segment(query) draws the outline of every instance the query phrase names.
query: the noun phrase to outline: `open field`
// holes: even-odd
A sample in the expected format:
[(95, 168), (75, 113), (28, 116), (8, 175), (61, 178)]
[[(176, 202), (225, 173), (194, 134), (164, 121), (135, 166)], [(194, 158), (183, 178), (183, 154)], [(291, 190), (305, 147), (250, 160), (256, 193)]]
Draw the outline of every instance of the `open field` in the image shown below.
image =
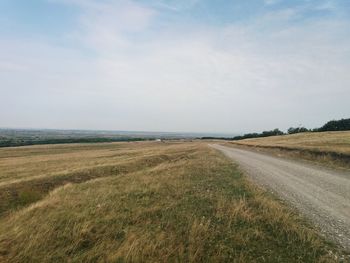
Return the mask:
[(48, 191), (52, 190), (58, 186), (71, 182), (77, 183), (82, 182), (96, 178), (130, 172), (159, 164), (170, 158), (176, 158), (182, 154), (182, 149), (177, 149), (176, 145), (160, 144), (162, 143), (155, 144), (144, 142), (137, 142), (133, 143), (115, 143), (93, 144), (75, 144), (55, 145), (29, 146), (24, 147), (4, 148), (0, 148), (0, 214), (19, 206), (26, 205), (43, 197)]
[(224, 134), (197, 133), (179, 132), (157, 132), (135, 131), (127, 131), (79, 130), (66, 130), (44, 129), (22, 129), (0, 128), (0, 147), (8, 147), (32, 145), (62, 144), (73, 143), (92, 143), (115, 142), (121, 142), (144, 141), (159, 139), (173, 140), (186, 139), (192, 139), (204, 136), (224, 136)]
[(251, 146), (263, 149), (272, 149), (275, 153), (288, 155), (292, 157), (300, 157), (309, 160), (320, 162), (327, 165), (337, 167), (350, 168), (350, 131), (339, 131), (337, 132), (324, 132), (302, 133), (290, 135), (275, 136), (260, 138), (248, 139), (231, 142), (229, 142), (235, 145), (246, 146)]
[(324, 241), (317, 232), (301, 218), (267, 193), (259, 189), (245, 179), (234, 164), (220, 153), (203, 143), (160, 143), (141, 142), (137, 143), (120, 143), (36, 146), (0, 149), (0, 173), (2, 212), (0, 219), (0, 262), (195, 262), (337, 262), (331, 251), (335, 251), (334, 246)]

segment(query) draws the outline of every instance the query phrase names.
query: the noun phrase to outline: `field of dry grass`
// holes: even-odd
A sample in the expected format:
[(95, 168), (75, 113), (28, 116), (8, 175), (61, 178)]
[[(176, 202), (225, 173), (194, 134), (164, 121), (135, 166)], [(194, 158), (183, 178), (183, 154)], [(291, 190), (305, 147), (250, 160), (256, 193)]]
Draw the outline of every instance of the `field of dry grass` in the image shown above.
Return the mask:
[(340, 131), (336, 132), (324, 132), (302, 133), (290, 135), (274, 136), (262, 138), (247, 139), (231, 142), (230, 143), (235, 145), (246, 146), (269, 149), (276, 149), (275, 153), (288, 155), (292, 157), (298, 157), (336, 167), (350, 168), (350, 131)]
[(262, 138), (258, 138), (241, 140), (236, 142), (238, 144), (258, 146), (263, 146), (282, 147), (294, 149), (305, 149), (323, 152), (334, 152), (346, 154), (350, 155), (350, 131), (341, 131), (339, 132), (326, 132), (304, 133), (294, 134), (290, 135), (274, 136)]
[(0, 262), (335, 262), (329, 251), (335, 248), (326, 242), (298, 216), (268, 194), (260, 190), (246, 180), (233, 164), (221, 154), (202, 143), (123, 143), (37, 146), (0, 149), (0, 187), (2, 212), (0, 216)]

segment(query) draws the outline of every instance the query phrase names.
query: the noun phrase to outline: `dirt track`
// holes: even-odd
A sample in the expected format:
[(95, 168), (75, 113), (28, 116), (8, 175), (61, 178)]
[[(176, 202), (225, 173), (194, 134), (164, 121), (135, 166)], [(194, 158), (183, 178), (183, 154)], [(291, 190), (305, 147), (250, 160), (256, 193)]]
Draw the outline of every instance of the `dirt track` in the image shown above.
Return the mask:
[(279, 158), (251, 151), (217, 145), (210, 146), (219, 150), (229, 157), (235, 160), (247, 174), (249, 176), (259, 184), (274, 192), (283, 199), (289, 202), (303, 214), (317, 225), (325, 235), (338, 243), (350, 252), (350, 173), (341, 173), (317, 166), (291, 160)]

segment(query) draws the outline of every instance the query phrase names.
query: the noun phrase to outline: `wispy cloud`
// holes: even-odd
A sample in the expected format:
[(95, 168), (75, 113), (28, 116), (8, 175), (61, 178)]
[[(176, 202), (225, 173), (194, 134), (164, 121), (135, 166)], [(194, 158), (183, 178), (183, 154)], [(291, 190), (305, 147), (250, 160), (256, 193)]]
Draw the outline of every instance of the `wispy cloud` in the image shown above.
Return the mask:
[(29, 69), (25, 66), (24, 65), (11, 62), (7, 61), (0, 61), (0, 72), (9, 71), (20, 72), (28, 70)]
[[(0, 54), (3, 59), (0, 69), (6, 88), (7, 100), (13, 99), (14, 93), (29, 95), (24, 89), (30, 85), (33, 107), (23, 98), (16, 98), (22, 106), (8, 117), (1, 116), (9, 127), (13, 120), (24, 119), (28, 121), (27, 126), (73, 127), (77, 122), (80, 128), (101, 128), (147, 130), (230, 131), (248, 131), (278, 127), (285, 128), (294, 123), (315, 126), (327, 119), (350, 113), (348, 108), (350, 55), (349, 21), (335, 17), (331, 19), (322, 17), (295, 23), (294, 19), (304, 14), (306, 7), (296, 6), (267, 11), (246, 21), (221, 25), (171, 23), (167, 21), (166, 27), (161, 27), (164, 17), (163, 8), (179, 12), (185, 5), (163, 2), (146, 3), (129, 1), (110, 1), (54, 0), (56, 4), (73, 5), (79, 8), (79, 15), (74, 26), (66, 31), (74, 45), (62, 46), (43, 40), (36, 40), (23, 46), (20, 39), (0, 43)], [(20, 65), (30, 69), (30, 73), (22, 74), (20, 79), (10, 72), (11, 66)], [(31, 119), (26, 114), (39, 115)], [(197, 2), (192, 2), (191, 8), (195, 8)], [(46, 125), (35, 124), (45, 120)], [(50, 100), (49, 106), (42, 101)], [(48, 118), (48, 111), (54, 117)], [(24, 114), (22, 108), (28, 109)]]
[(158, 0), (160, 1), (155, 1), (153, 4), (153, 6), (157, 7), (164, 8), (174, 11), (181, 11), (193, 8), (196, 5), (201, 1), (199, 0), (170, 0), (172, 1)]
[(334, 11), (338, 9), (337, 5), (335, 1), (323, 1), (325, 2), (319, 1), (321, 2), (317, 5), (315, 7), (316, 10), (323, 10)]
[(273, 5), (281, 1), (282, 0), (264, 0), (264, 3), (267, 5)]

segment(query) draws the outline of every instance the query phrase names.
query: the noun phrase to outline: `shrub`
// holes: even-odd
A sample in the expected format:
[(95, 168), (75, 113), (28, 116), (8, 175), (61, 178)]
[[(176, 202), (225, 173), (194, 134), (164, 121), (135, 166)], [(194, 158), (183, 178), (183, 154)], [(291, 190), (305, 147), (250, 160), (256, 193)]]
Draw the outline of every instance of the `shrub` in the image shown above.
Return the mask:
[(290, 127), (287, 132), (289, 133), (287, 134), (294, 134), (303, 132), (307, 132), (309, 131), (308, 129), (304, 127), (300, 127), (294, 128), (295, 127)]
[(328, 122), (320, 128), (316, 130), (318, 131), (341, 131), (350, 130), (350, 118), (346, 119), (336, 120), (333, 120)]

